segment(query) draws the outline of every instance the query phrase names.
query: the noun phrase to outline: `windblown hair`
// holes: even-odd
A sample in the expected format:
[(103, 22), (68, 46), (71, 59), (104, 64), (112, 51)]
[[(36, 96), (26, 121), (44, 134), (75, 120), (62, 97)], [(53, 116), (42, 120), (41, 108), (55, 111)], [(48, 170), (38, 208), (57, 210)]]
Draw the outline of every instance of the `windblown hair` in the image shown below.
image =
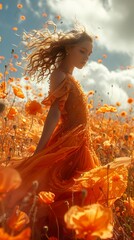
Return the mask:
[(85, 40), (93, 41), (93, 37), (88, 34), (83, 26), (79, 25), (78, 25), (72, 30), (68, 32), (57, 32), (56, 30), (56, 26), (51, 20), (51, 23), (47, 23), (54, 26), (54, 32), (50, 32), (48, 28), (46, 28), (39, 30), (34, 30), (29, 33), (28, 34), (24, 33), (23, 38), (26, 50), (25, 53), (26, 54), (25, 59), (27, 64), (25, 68), (25, 74), (26, 74), (37, 79), (37, 83), (38, 82), (49, 76), (54, 69), (57, 68), (64, 58), (65, 58), (66, 54), (66, 47), (71, 46), (72, 46)]

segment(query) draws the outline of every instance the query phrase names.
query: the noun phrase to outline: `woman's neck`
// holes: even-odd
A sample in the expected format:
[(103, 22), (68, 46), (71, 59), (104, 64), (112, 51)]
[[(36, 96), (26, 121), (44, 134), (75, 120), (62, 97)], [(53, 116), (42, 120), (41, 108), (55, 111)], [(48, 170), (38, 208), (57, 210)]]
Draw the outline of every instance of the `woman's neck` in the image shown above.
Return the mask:
[(58, 68), (59, 69), (62, 71), (71, 75), (73, 74), (74, 67), (69, 65), (67, 62), (63, 62), (63, 64), (62, 62)]

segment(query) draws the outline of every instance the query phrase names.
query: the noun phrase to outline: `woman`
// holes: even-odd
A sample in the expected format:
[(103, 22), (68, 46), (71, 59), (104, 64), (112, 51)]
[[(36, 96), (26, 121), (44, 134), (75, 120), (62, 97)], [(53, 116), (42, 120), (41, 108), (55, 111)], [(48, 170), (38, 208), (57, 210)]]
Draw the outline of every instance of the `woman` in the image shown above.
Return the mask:
[[(50, 76), (50, 86), (49, 95), (41, 103), (50, 107), (48, 114), (44, 124), (43, 132), (35, 152), (33, 156), (22, 162), (16, 169), (20, 172), (22, 179), (22, 186), (14, 193), (10, 199), (9, 203), (11, 207), (20, 201), (30, 191), (33, 181), (38, 181), (38, 192), (43, 191), (52, 191), (55, 195), (55, 201), (53, 205), (53, 210), (58, 221), (60, 235), (59, 239), (66, 239), (65, 236), (67, 231), (64, 225), (63, 218), (64, 214), (67, 210), (67, 203), (72, 205), (72, 193), (71, 188), (74, 183), (74, 178), (78, 178), (83, 172), (94, 168), (100, 165), (100, 163), (93, 149), (90, 135), (89, 114), (87, 98), (83, 91), (81, 86), (73, 76), (73, 72), (75, 68), (82, 69), (87, 62), (92, 52), (93, 44), (93, 38), (87, 33), (83, 27), (75, 27), (77, 28), (69, 32), (57, 32), (51, 33), (49, 30), (33, 32), (33, 34), (25, 35), (25, 39), (27, 43), (27, 49), (31, 51), (27, 56), (28, 63), (26, 71), (31, 77), (36, 77), (40, 81), (46, 76)], [(57, 225), (55, 224), (55, 220), (52, 221), (53, 216), (48, 212), (38, 211), (38, 233), (38, 238), (41, 239), (42, 226), (47, 225), (48, 227), (48, 235), (53, 235), (57, 238)], [(81, 198), (73, 194), (74, 199), (73, 202), (81, 204)], [(69, 239), (69, 235), (67, 233), (67, 239)]]

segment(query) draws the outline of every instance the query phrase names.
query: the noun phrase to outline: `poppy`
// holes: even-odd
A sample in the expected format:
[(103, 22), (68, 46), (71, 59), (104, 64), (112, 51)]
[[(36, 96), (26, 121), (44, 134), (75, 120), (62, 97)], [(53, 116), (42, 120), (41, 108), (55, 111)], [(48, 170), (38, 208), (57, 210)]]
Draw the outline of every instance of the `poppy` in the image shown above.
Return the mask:
[(11, 107), (7, 115), (7, 118), (13, 120), (11, 119), (15, 119), (14, 118), (17, 114), (18, 112), (16, 108), (15, 107)]
[(47, 204), (52, 204), (50, 203), (54, 202), (55, 194), (51, 192), (47, 192), (43, 191), (38, 194), (39, 198), (40, 201)]
[(23, 9), (23, 5), (21, 4), (17, 4), (17, 8), (21, 9), (22, 7)]
[(21, 89), (21, 88), (13, 86), (12, 89), (13, 87), (13, 91), (16, 96), (23, 99), (25, 97)]
[(10, 228), (15, 231), (21, 231), (29, 222), (29, 218), (27, 214), (19, 209), (19, 206), (16, 206), (11, 216), (7, 219), (7, 223)]
[(35, 100), (31, 101), (28, 101), (25, 106), (25, 109), (28, 114), (32, 115), (36, 115), (38, 113), (42, 113), (42, 107), (40, 103), (39, 103)]
[(0, 239), (5, 240), (25, 240), (23, 239), (28, 240), (30, 240), (31, 233), (31, 229), (29, 228), (24, 229), (22, 232), (15, 236), (12, 236), (5, 232), (6, 231), (2, 228), (0, 228)]
[(109, 208), (103, 207), (102, 205), (98, 204), (91, 204), (93, 205), (89, 205), (82, 207), (84, 208), (75, 205), (71, 207), (68, 211), (64, 216), (64, 218), (67, 228), (70, 229), (75, 230), (76, 236), (76, 237), (89, 240), (95, 239), (95, 237), (99, 237), (102, 239), (111, 238), (113, 234), (112, 235), (113, 229), (113, 221), (112, 210)]
[(3, 168), (5, 167), (1, 167), (0, 170), (0, 197), (2, 197), (3, 198), (6, 194), (8, 192), (19, 187), (21, 183), (21, 179), (20, 175), (17, 170), (14, 169), (9, 167)]

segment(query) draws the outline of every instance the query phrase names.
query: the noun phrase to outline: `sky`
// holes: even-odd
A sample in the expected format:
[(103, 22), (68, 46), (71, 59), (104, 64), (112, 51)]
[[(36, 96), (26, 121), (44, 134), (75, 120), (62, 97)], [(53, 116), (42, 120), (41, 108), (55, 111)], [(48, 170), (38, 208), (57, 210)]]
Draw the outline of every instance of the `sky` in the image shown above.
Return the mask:
[[(4, 56), (5, 60), (0, 60), (0, 72), (3, 72), (4, 67), (10, 59), (12, 49), (14, 49), (15, 53), (19, 55), (18, 63), (21, 59), (21, 51), (22, 53), (21, 37), (23, 32), (43, 28), (46, 22), (51, 20), (55, 22), (58, 30), (71, 30), (76, 19), (81, 24), (85, 26), (87, 31), (97, 37), (94, 43), (93, 53), (92, 53), (86, 66), (81, 70), (75, 69), (74, 75), (81, 84), (85, 92), (92, 90), (96, 91), (94, 97), (96, 101), (100, 101), (101, 103), (114, 104), (117, 102), (121, 102), (120, 110), (126, 110), (128, 107), (127, 99), (130, 97), (134, 98), (134, 45), (133, 41), (134, 37), (134, 33), (133, 29), (134, 23), (134, 16), (133, 12), (134, 6), (134, 0), (76, 0), (19, 0), (0, 0), (0, 56)], [(22, 69), (18, 67), (17, 77), (21, 77)], [(22, 8), (17, 7), (18, 4), (22, 4)], [(25, 20), (21, 20), (21, 16), (25, 16)], [(17, 31), (12, 30), (14, 27), (18, 29)]]

